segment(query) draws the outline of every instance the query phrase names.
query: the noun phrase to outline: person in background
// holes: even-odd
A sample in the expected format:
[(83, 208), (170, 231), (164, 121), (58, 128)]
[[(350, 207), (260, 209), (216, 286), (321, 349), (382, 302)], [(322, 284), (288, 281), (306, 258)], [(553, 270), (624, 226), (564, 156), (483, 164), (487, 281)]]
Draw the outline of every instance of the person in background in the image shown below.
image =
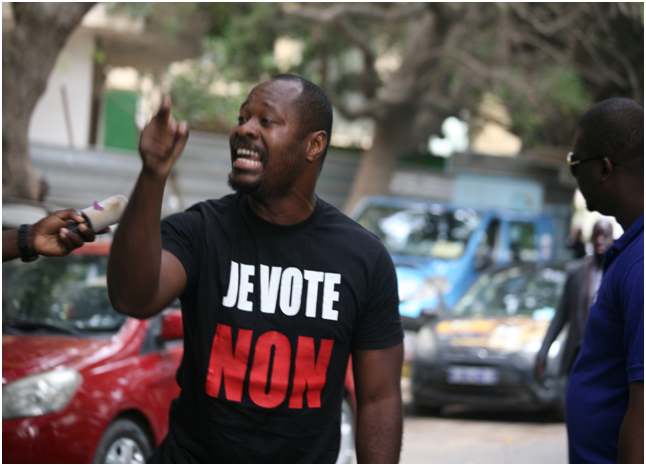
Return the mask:
[(570, 262), (566, 265), (567, 279), (556, 313), (548, 329), (534, 365), (534, 374), (537, 382), (542, 383), (544, 376), (548, 352), (551, 346), (567, 323), (569, 327), (568, 334), (560, 365), (559, 376), (568, 375), (579, 351), (583, 340), (584, 329), (589, 309), (596, 297), (597, 291), (601, 282), (603, 261), (606, 251), (613, 245), (613, 229), (611, 223), (605, 220), (600, 220), (594, 224), (590, 241), (593, 247), (593, 254)]
[(584, 257), (586, 253), (585, 245), (582, 239), (582, 231), (580, 227), (576, 226), (572, 228), (570, 235), (567, 237), (566, 245), (568, 249), (572, 250), (573, 258), (578, 259)]
[(566, 158), (589, 210), (615, 217), (625, 232), (606, 253), (603, 269), (603, 277), (596, 299), (589, 312), (582, 347), (570, 374), (565, 405), (570, 463), (644, 463), (644, 388), (643, 384), (644, 334), (644, 110), (642, 105), (631, 99), (613, 98), (595, 104), (582, 117), (575, 133), (573, 149)]
[[(3, 262), (21, 257), (24, 262), (30, 262), (36, 259), (39, 255), (50, 256), (64, 256), (73, 250), (81, 246), (86, 242), (92, 242), (95, 238), (95, 234), (92, 229), (85, 224), (85, 220), (75, 209), (67, 209), (54, 212), (33, 225), (23, 225), (18, 229), (5, 230), (2, 234), (2, 242)], [(77, 235), (66, 228), (71, 220), (80, 224), (79, 229), (82, 235)], [(108, 229), (98, 233), (107, 233)]]

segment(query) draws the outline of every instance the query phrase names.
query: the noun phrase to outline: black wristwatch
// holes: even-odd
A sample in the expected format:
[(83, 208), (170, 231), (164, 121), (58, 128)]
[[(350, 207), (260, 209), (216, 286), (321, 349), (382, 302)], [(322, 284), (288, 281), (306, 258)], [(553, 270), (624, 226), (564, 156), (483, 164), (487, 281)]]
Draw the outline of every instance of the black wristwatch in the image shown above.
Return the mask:
[(26, 224), (20, 226), (19, 230), (18, 239), (18, 243), (22, 260), (24, 262), (33, 262), (39, 257), (38, 254), (34, 254), (30, 253), (28, 243), (28, 230), (30, 225)]

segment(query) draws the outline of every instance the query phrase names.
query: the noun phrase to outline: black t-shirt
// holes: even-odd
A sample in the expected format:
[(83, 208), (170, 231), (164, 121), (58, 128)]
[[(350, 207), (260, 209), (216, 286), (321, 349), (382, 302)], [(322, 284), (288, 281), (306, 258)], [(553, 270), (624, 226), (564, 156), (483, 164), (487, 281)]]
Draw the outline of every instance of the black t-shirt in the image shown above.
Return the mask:
[(246, 196), (235, 194), (197, 204), (184, 213), (172, 215), (162, 222), (162, 247), (179, 258), (187, 274), (187, 287), (181, 296), (184, 330), (184, 356), (177, 378), (182, 391), (171, 407), (169, 434), (150, 461), (191, 463), (334, 462), (338, 453), (340, 434), (340, 410), (349, 355), (352, 349), (384, 349), (400, 343), (404, 337), (399, 313), (396, 276), (392, 260), (379, 239), (319, 198), (314, 213), (302, 223), (282, 227), (259, 218), (249, 207)]

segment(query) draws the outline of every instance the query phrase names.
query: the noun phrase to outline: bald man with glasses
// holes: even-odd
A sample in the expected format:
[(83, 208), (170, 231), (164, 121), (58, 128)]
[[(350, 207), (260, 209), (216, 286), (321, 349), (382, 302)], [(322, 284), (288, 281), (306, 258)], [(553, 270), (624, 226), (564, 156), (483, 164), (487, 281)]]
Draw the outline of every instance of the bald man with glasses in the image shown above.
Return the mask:
[(595, 301), (589, 312), (581, 351), (572, 368), (566, 399), (566, 421), (568, 433), (570, 463), (644, 463), (643, 363), (644, 273), (644, 235), (643, 231), (644, 193), (644, 117), (643, 106), (631, 99), (613, 98), (597, 103), (586, 112), (576, 130), (573, 150), (567, 157), (567, 162), (590, 211), (597, 211), (604, 215), (614, 216), (625, 232), (606, 253), (603, 266), (604, 275)]

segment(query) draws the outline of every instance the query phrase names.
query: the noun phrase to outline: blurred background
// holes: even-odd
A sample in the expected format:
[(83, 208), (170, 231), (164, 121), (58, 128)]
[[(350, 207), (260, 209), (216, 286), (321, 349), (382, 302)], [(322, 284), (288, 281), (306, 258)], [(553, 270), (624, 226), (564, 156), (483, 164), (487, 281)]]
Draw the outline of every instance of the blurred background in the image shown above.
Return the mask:
[[(15, 228), (61, 208), (83, 208), (117, 193), (128, 197), (141, 167), (137, 151), (139, 132), (159, 107), (163, 94), (171, 94), (174, 118), (188, 120), (192, 135), (167, 184), (162, 216), (183, 210), (201, 200), (228, 195), (227, 176), (231, 168), (227, 134), (236, 121), (240, 104), (254, 86), (278, 73), (294, 73), (314, 82), (326, 92), (335, 108), (332, 144), (316, 191), (320, 197), (349, 214), (360, 209), (367, 196), (414, 199), (426, 202), (550, 218), (549, 260), (572, 259), (574, 239), (587, 243), (598, 213), (589, 213), (565, 162), (579, 117), (595, 102), (620, 95), (644, 102), (644, 3), (196, 3), (2, 3), (3, 38), (3, 228)], [(435, 451), (439, 462), (566, 462), (563, 423), (531, 418), (527, 435), (503, 426), (523, 423), (527, 417), (485, 418), (450, 412), (441, 419), (420, 417), (411, 410), (406, 442), (418, 437), (421, 444), (404, 448), (403, 462), (430, 462), (426, 435), (474, 425), (483, 445), (472, 451), (489, 454), (487, 442), (499, 442), (501, 450), (483, 458), (461, 456), (459, 442), (444, 456)], [(481, 422), (492, 423), (507, 433), (492, 440)], [(530, 235), (538, 251), (543, 246), (538, 230)], [(534, 457), (514, 446), (529, 441)], [(547, 447), (530, 435), (556, 442)], [(622, 231), (612, 218), (615, 239)], [(438, 426), (447, 419), (457, 424)], [(405, 456), (419, 448), (419, 456)]]

